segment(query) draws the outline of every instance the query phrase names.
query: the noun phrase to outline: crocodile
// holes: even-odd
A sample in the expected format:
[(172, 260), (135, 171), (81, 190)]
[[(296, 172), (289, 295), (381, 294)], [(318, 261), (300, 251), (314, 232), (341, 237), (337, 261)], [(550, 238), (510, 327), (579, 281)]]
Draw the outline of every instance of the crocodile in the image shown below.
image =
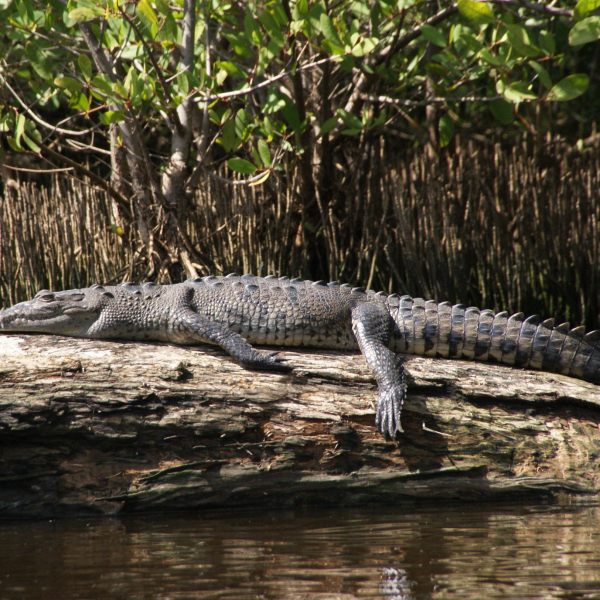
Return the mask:
[(122, 283), (116, 286), (93, 285), (89, 288), (55, 292), (43, 289), (33, 299), (0, 311), (0, 331), (43, 333), (97, 339), (154, 340), (186, 345), (205, 343), (218, 345), (246, 368), (288, 371), (292, 368), (274, 352), (256, 350), (251, 344), (352, 350), (360, 349), (378, 384), (376, 424), (381, 434), (392, 439), (402, 432), (401, 411), (406, 392), (405, 372), (399, 354), (490, 361), (513, 366), (554, 372), (600, 383), (600, 330), (585, 334), (584, 327), (569, 328), (567, 322), (555, 327), (552, 319), (542, 321), (535, 315), (525, 319), (523, 313), (494, 312), (460, 305), (382, 293), (333, 282), (232, 274), (225, 276), (208, 276), (170, 285)]

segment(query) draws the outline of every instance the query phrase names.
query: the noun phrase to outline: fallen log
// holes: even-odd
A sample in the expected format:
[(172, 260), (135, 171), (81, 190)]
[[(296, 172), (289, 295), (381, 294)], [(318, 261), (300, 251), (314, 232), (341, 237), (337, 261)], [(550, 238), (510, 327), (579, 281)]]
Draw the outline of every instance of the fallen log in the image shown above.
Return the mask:
[(383, 439), (374, 425), (376, 386), (361, 354), (296, 349), (280, 353), (296, 368), (289, 374), (247, 371), (216, 348), (87, 340), (39, 335), (0, 335), (0, 516), (47, 516), (177, 510), (235, 506), (293, 506), (299, 504), (346, 504), (420, 502), (427, 500), (466, 500), (519, 498), (589, 500), (600, 492), (600, 386), (561, 376), (473, 362), (406, 357), (409, 386), (402, 422), (406, 433), (395, 442)]

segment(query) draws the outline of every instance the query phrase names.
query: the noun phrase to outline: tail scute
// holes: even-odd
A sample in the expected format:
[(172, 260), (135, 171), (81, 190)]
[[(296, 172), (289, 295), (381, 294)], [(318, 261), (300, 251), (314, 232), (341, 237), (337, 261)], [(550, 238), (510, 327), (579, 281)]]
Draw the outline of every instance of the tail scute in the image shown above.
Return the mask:
[(524, 313), (516, 313), (507, 320), (506, 327), (506, 332), (504, 341), (502, 345), (502, 355), (501, 359), (503, 363), (511, 366), (515, 364), (519, 339), (519, 335), (521, 330), (524, 317)]
[(397, 338), (393, 349), (398, 352), (448, 358), (467, 358), (559, 373), (600, 383), (600, 330), (586, 334), (583, 327), (570, 328), (567, 322), (555, 327), (553, 318), (541, 322), (538, 314), (525, 318), (521, 312), (510, 316), (505, 311), (495, 314), (489, 310), (481, 310), (459, 304), (452, 306), (448, 302), (438, 303), (404, 296), (389, 303), (389, 310), (397, 325)]

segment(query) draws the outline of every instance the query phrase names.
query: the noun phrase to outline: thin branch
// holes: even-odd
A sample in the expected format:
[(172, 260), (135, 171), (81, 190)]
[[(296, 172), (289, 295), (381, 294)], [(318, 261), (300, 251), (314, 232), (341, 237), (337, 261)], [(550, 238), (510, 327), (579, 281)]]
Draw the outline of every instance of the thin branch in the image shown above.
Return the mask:
[(455, 4), (439, 12), (435, 15), (427, 20), (418, 27), (398, 39), (396, 46), (393, 49), (393, 53), (397, 52), (419, 37), (421, 35), (422, 27), (425, 25), (429, 25), (433, 26), (445, 20), (457, 12), (459, 7)]
[(21, 167), (17, 167), (4, 163), (3, 166), (8, 169), (21, 172), (40, 173), (52, 173), (70, 171), (74, 170), (74, 167), (61, 168), (47, 169), (32, 169)]
[(526, 0), (482, 0), (482, 1), (494, 4), (505, 4), (525, 8), (540, 13), (544, 13), (550, 17), (559, 16), (565, 16), (573, 19), (574, 14), (573, 11), (555, 8), (549, 5), (545, 5), (540, 3), (527, 2)]
[[(213, 95), (195, 99), (194, 102), (198, 103), (202, 102), (206, 103), (221, 99), (235, 97), (248, 94), (265, 87), (287, 76), (291, 75), (291, 70), (283, 70), (278, 75), (271, 77), (256, 85), (251, 87), (244, 88), (240, 90)], [(320, 65), (330, 61), (338, 59), (339, 61), (340, 56), (331, 56), (326, 58), (299, 66), (295, 71), (296, 72), (306, 70)], [(193, 95), (199, 93), (196, 89), (192, 94)]]
[(259, 174), (252, 177), (248, 179), (242, 180), (232, 180), (225, 178), (219, 176), (211, 172), (202, 165), (199, 165), (203, 172), (211, 178), (226, 184), (235, 185), (241, 185), (250, 184), (255, 182), (259, 180), (265, 176), (265, 171), (261, 171)]
[[(209, 102), (204, 102), (203, 112), (201, 134), (200, 140), (198, 144), (198, 163), (191, 175), (186, 183), (186, 187), (190, 186), (196, 181), (199, 176), (200, 171), (198, 167), (203, 164), (210, 149), (208, 144), (209, 130)], [(206, 8), (206, 0), (203, 4), (205, 31), (205, 59), (206, 79), (209, 80), (211, 76), (210, 48), (210, 31), (208, 17), (208, 12)]]
[(364, 101), (373, 102), (378, 102), (387, 104), (400, 105), (412, 107), (418, 107), (427, 106), (433, 104), (440, 104), (450, 102), (491, 102), (502, 98), (501, 96), (487, 97), (474, 97), (474, 96), (455, 98), (450, 97), (446, 98), (440, 98), (436, 97), (421, 101), (404, 100), (393, 98), (386, 96), (373, 96), (366, 94), (359, 94), (359, 98)]
[(171, 109), (172, 99), (170, 92), (162, 74), (162, 72), (151, 50), (148, 46), (144, 37), (139, 30), (133, 19), (128, 15), (124, 9), (120, 12), (129, 23), (143, 44), (145, 52), (155, 70), (159, 82), (165, 96), (165, 100), (167, 104), (167, 109), (170, 114), (175, 114), (175, 124), (180, 127), (179, 118), (175, 111)]
[(89, 144), (85, 144), (78, 142), (74, 140), (67, 139), (66, 142), (71, 146), (77, 150), (91, 150), (94, 154), (98, 153), (107, 155), (111, 157), (111, 152), (107, 150), (102, 149)]
[(44, 144), (39, 144), (42, 150), (55, 159), (64, 163), (76, 170), (86, 175), (90, 179), (101, 187), (115, 199), (124, 206), (129, 213), (130, 204), (128, 200), (118, 192), (102, 178), (90, 171), (86, 168), (78, 163), (56, 152)]
[(86, 135), (94, 131), (98, 126), (98, 125), (83, 131), (76, 131), (63, 129), (45, 122), (22, 101), (20, 97), (0, 73), (0, 80), (9, 90), (14, 97), (32, 119), (40, 125), (54, 132), (72, 136), (81, 136)]

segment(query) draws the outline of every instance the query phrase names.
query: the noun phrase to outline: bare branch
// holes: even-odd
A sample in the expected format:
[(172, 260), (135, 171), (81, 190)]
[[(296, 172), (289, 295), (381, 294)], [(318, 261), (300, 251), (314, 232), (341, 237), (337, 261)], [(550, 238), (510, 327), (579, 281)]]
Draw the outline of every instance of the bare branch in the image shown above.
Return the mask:
[(386, 96), (373, 96), (366, 94), (359, 94), (359, 98), (364, 101), (406, 106), (413, 107), (418, 107), (427, 106), (433, 104), (440, 104), (454, 102), (491, 102), (502, 98), (501, 96), (487, 97), (466, 97), (454, 98), (450, 97), (446, 98), (434, 97), (426, 100), (420, 101), (405, 100), (393, 98)]
[(71, 136), (82, 136), (94, 131), (99, 125), (96, 125), (89, 129), (81, 131), (68, 130), (55, 126), (44, 121), (34, 112), (23, 101), (14, 89), (10, 85), (4, 77), (0, 73), (0, 81), (6, 86), (13, 96), (29, 116), (33, 120), (40, 125), (50, 130), (54, 133), (58, 133)]
[(265, 176), (265, 171), (261, 171), (259, 174), (247, 179), (243, 180), (233, 180), (221, 177), (211, 172), (203, 166), (201, 164), (200, 167), (205, 174), (211, 178), (221, 182), (232, 185), (243, 185), (255, 183)]
[[(194, 102), (198, 103), (203, 102), (208, 103), (216, 100), (240, 96), (248, 94), (265, 87), (292, 74), (292, 70), (282, 70), (279, 74), (269, 78), (254, 86), (235, 91), (218, 94), (195, 99)], [(306, 70), (318, 66), (327, 62), (340, 59), (340, 56), (331, 56), (323, 59), (301, 65), (294, 71), (296, 72)], [(199, 93), (197, 89), (193, 94)]]
[(45, 169), (33, 169), (13, 166), (5, 163), (4, 162), (3, 166), (8, 169), (21, 172), (40, 173), (51, 173), (71, 171), (75, 169), (72, 167), (63, 168)]
[(122, 205), (129, 213), (129, 201), (119, 193), (102, 178), (90, 171), (82, 165), (56, 152), (44, 144), (39, 144), (42, 150), (56, 160), (60, 161), (68, 165), (72, 168), (86, 175), (88, 178), (101, 187)]
[(574, 14), (571, 10), (555, 8), (553, 6), (540, 3), (529, 2), (525, 0), (482, 0), (482, 1), (494, 4), (503, 4), (525, 8), (542, 14), (545, 14), (549, 17), (560, 16), (565, 16), (573, 19)]
[(456, 4), (453, 5), (439, 12), (435, 15), (425, 21), (419, 26), (411, 30), (410, 32), (399, 38), (392, 52), (396, 52), (405, 47), (420, 36), (423, 25), (429, 25), (433, 26), (445, 20), (457, 12), (458, 8)]

